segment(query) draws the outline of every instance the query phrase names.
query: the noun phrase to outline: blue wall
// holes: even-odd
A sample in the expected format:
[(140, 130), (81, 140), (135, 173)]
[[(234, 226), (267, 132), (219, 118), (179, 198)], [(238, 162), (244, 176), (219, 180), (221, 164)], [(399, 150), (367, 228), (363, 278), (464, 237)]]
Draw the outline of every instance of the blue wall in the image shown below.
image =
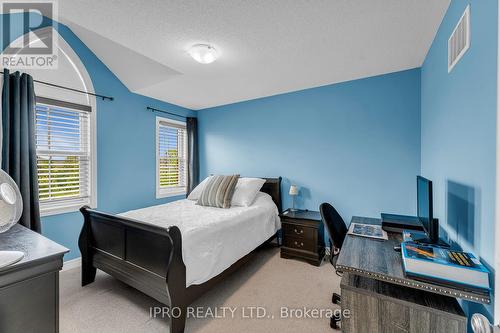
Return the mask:
[[(498, 2), (490, 0), (467, 1), (463, 0), (455, 0), (451, 3), (423, 65), (421, 80), (422, 136), (421, 145), (422, 173), (434, 181), (435, 213), (453, 241), (481, 256), (482, 261), (494, 267), (495, 219), (496, 126), (497, 76), (497, 58)], [(450, 74), (447, 69), (447, 41), (456, 24), (469, 3), (471, 12), (471, 47)], [(474, 307), (468, 312), (477, 311), (491, 313), (492, 307), (485, 309), (470, 302), (464, 307)]]
[(200, 172), (203, 177), (211, 173), (239, 173), (250, 176), (284, 176), (284, 207), (291, 207), (291, 200), (287, 193), (291, 183), (298, 184), (300, 188), (299, 207), (317, 210), (320, 202), (332, 202), (348, 224), (352, 215), (379, 217), (382, 211), (415, 214), (416, 207), (416, 176), (420, 171), (420, 69), (406, 71), (253, 100), (199, 111)]
[[(157, 200), (155, 192), (155, 170), (156, 166), (155, 137), (156, 116), (161, 114), (155, 114), (145, 110), (147, 105), (185, 115), (194, 115), (194, 112), (184, 108), (130, 92), (119, 80), (81, 41), (66, 25), (58, 24), (58, 30), (60, 34), (80, 58), (89, 73), (96, 91), (101, 94), (115, 97), (114, 101), (107, 101), (97, 100), (97, 156), (98, 160), (97, 185), (98, 209), (114, 213), (170, 201), (180, 197)], [(83, 222), (79, 212), (46, 217), (42, 218), (42, 233), (49, 238), (69, 248), (70, 252), (65, 257), (65, 261), (80, 256), (77, 246), (77, 240)], [(0, 27), (2, 23), (4, 15), (0, 15)], [(17, 19), (18, 15), (12, 15), (13, 19)], [(21, 34), (20, 30), (13, 40)]]

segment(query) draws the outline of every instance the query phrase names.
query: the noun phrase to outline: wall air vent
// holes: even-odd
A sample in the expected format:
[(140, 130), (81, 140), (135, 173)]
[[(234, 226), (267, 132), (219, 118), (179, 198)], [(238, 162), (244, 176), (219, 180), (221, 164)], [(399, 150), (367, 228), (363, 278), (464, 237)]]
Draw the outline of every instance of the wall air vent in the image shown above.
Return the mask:
[(448, 72), (450, 72), (470, 47), (470, 4), (466, 9), (452, 33), (448, 41)]

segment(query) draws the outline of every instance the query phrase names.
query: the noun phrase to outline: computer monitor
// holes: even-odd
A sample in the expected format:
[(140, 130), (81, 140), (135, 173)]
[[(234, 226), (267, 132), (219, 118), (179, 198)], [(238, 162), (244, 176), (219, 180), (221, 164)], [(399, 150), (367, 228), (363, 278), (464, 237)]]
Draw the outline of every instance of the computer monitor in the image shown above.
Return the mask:
[(439, 224), (437, 220), (433, 218), (433, 204), (432, 185), (432, 181), (429, 180), (421, 176), (417, 176), (417, 215), (420, 222), (421, 223), (428, 238), (428, 239), (424, 241), (433, 244), (439, 244)]

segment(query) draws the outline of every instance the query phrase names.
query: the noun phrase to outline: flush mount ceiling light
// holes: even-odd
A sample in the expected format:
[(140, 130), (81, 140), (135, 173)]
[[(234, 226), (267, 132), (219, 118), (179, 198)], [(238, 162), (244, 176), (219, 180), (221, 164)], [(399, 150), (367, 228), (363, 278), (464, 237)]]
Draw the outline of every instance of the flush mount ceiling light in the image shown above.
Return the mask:
[(205, 44), (196, 44), (191, 47), (188, 52), (191, 56), (194, 59), (198, 62), (204, 64), (209, 64), (213, 62), (217, 59), (218, 55), (216, 50), (213, 46)]

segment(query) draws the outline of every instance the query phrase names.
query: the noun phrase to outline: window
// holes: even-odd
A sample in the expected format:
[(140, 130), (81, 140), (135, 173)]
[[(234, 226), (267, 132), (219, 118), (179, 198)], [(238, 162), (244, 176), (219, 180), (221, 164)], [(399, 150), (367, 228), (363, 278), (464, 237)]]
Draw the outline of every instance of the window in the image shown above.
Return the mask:
[(186, 194), (187, 190), (187, 135), (185, 122), (176, 121), (165, 118), (157, 117), (156, 126), (156, 153), (157, 157), (156, 186), (156, 194), (157, 198)]
[(40, 207), (42, 215), (49, 215), (78, 210), (82, 205), (90, 205), (95, 207), (95, 198), (93, 194), (95, 187), (95, 171), (93, 160), (93, 125), (91, 107), (82, 105), (59, 101), (51, 99), (37, 97), (36, 106), (36, 143), (39, 193)]

